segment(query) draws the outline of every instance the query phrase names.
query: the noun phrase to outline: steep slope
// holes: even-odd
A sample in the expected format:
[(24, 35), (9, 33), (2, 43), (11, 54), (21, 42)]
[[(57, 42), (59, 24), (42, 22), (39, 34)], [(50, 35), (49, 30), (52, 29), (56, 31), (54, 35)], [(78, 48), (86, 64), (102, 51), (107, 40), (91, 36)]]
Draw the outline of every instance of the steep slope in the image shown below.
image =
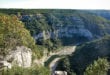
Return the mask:
[[(31, 62), (32, 58), (32, 52), (36, 52), (37, 51), (37, 47), (35, 50), (35, 46), (36, 47), (34, 39), (31, 37), (30, 32), (26, 29), (24, 27), (23, 23), (14, 15), (8, 16), (10, 15), (2, 14), (0, 12), (0, 63), (6, 64), (10, 64), (10, 62), (12, 66), (13, 64), (16, 65), (24, 67), (27, 66), (25, 67), (31, 66), (32, 60)], [(30, 63), (24, 63), (28, 61)], [(34, 53), (34, 54), (38, 55), (35, 53)], [(1, 64), (0, 66), (1, 68)]]
[[(64, 62), (65, 60), (67, 68), (64, 68), (69, 71), (67, 72), (73, 71), (71, 72), (75, 71), (78, 75), (82, 75), (88, 65), (92, 63), (93, 61), (99, 57), (108, 57), (108, 60), (110, 60), (110, 54), (109, 50), (110, 40), (109, 41), (110, 35), (109, 37), (110, 31), (110, 21), (108, 15), (109, 17), (109, 13), (106, 13), (107, 14), (103, 16), (103, 14), (106, 11), (100, 11), (96, 12), (94, 9), (91, 13), (91, 11), (84, 11), (84, 12), (77, 10), (33, 10), (35, 9), (31, 10), (18, 9), (20, 10), (12, 9), (1, 9), (0, 12), (5, 13), (10, 15), (8, 15), (0, 14), (0, 26), (1, 24), (0, 31), (0, 55), (6, 56), (11, 50), (16, 50), (15, 48), (18, 46), (25, 46), (29, 48), (31, 48), (35, 55), (36, 53), (40, 56), (42, 55), (35, 45), (35, 41), (34, 40), (35, 38), (37, 46), (38, 45), (41, 45), (41, 47), (45, 47), (49, 49), (47, 50), (55, 50), (61, 46), (73, 45), (77, 45), (84, 44), (80, 46), (79, 46), (76, 51), (72, 56), (69, 56), (61, 62)], [(61, 65), (65, 66), (65, 62)], [(90, 43), (84, 43), (87, 42), (88, 42)], [(102, 13), (101, 15), (99, 14)], [(31, 37), (34, 37), (34, 39), (33, 38)], [(95, 40), (98, 39), (100, 40)], [(88, 41), (93, 41), (91, 42)], [(24, 22), (24, 26), (23, 24)]]
[(109, 20), (110, 20), (110, 11), (108, 10), (96, 10), (92, 11), (87, 11), (90, 13), (97, 14), (95, 15), (101, 16)]
[(89, 64), (93, 63), (94, 60), (97, 60), (99, 57), (103, 58), (101, 57), (106, 57), (110, 62), (110, 36), (106, 36), (101, 39), (97, 40), (96, 40), (92, 42), (85, 43), (85, 44), (80, 46), (77, 48), (75, 53), (71, 56), (67, 57), (69, 60), (68, 62), (70, 63), (70, 67), (71, 71), (75, 71), (77, 74), (78, 75), (82, 75), (84, 72), (86, 68)]
[(110, 33), (110, 21), (109, 21), (106, 19), (102, 17), (88, 13), (84, 13), (83, 11), (83, 13), (79, 11), (72, 11), (74, 12), (66, 13), (55, 12), (49, 13), (42, 13), (35, 15), (30, 15), (32, 16), (26, 15), (22, 15), (21, 20), (22, 21), (25, 23), (26, 27), (26, 28), (30, 30), (32, 35), (36, 39), (37, 43), (42, 45), (43, 44), (44, 44), (48, 45), (49, 44), (45, 43), (45, 40), (51, 41), (49, 42), (54, 43), (52, 46), (58, 41), (54, 41), (56, 40), (59, 40), (60, 43), (60, 40), (62, 44), (65, 45), (69, 45), (73, 44), (80, 43), (93, 40), (94, 39), (101, 38), (101, 37), (106, 35)]
[[(46, 45), (44, 46), (51, 49), (55, 49), (62, 44), (63, 45), (68, 45), (90, 41), (94, 39), (100, 38), (105, 35), (110, 34), (110, 21), (103, 17), (104, 16), (96, 15), (96, 13), (105, 13), (105, 11), (101, 10), (98, 11), (94, 10), (88, 10), (84, 11), (78, 10), (58, 10), (54, 9), (48, 10), (37, 10), (33, 9), (29, 10), (18, 9), (20, 10), (12, 9), (1, 9), (0, 12), (6, 13), (9, 14), (16, 14), (20, 20), (24, 23), (26, 28), (30, 31), (32, 36), (36, 39), (37, 42), (36, 43), (40, 45)], [(109, 15), (109, 13), (105, 14), (108, 15)]]

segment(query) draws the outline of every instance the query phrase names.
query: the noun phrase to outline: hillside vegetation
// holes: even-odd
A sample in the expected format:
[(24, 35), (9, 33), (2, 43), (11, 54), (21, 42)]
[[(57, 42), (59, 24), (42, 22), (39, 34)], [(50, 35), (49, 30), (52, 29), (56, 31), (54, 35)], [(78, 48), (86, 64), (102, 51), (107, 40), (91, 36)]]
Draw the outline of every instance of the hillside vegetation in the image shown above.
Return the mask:
[[(0, 55), (5, 56), (12, 50), (15, 50), (16, 46), (24, 46), (30, 48), (32, 51), (32, 55), (33, 55), (32, 59), (39, 59), (43, 57), (44, 50), (48, 50), (45, 54), (48, 58), (49, 54), (49, 51), (52, 52), (58, 52), (55, 50), (61, 50), (59, 49), (65, 46), (72, 46), (76, 45), (77, 47), (75, 51), (76, 52), (71, 55), (67, 56), (59, 61), (59, 66), (58, 64), (57, 70), (65, 70), (67, 71), (69, 75), (95, 75), (99, 75), (104, 74), (102, 75), (107, 75), (107, 72), (109, 73), (110, 49), (110, 19), (109, 15), (110, 11), (106, 11), (86, 10), (68, 10), (58, 9), (60, 10), (54, 9), (49, 9), (51, 10), (45, 9), (29, 9), (31, 10), (25, 9), (0, 9)], [(9, 70), (9, 74), (16, 75), (20, 75), (19, 71), (25, 74), (27, 73), (30, 74), (32, 73), (34, 75), (38, 73), (38, 75), (49, 75), (50, 72), (49, 72), (48, 68), (43, 67), (39, 68), (36, 69), (37, 66), (35, 66), (34, 70), (33, 67), (28, 69), (29, 68), (23, 69), (18, 67), (14, 67), (17, 68), (12, 73), (14, 66), (13, 68)], [(50, 61), (45, 63), (51, 63), (51, 59)]]
[[(90, 72), (89, 70), (91, 69), (92, 70), (95, 68), (90, 67), (89, 65), (93, 63), (94, 62), (94, 66), (95, 64), (98, 65), (102, 62), (100, 62), (96, 64), (94, 61), (97, 60), (99, 58), (106, 58), (104, 59), (110, 61), (110, 36), (106, 36), (101, 39), (86, 43), (78, 47), (77, 48), (75, 53), (71, 56), (69, 56), (67, 57), (68, 61), (69, 64), (66, 65), (70, 67), (66, 67), (70, 69), (70, 74), (73, 70), (74, 73), (74, 71), (78, 74), (76, 75), (80, 75), (84, 74), (85, 70)], [(105, 62), (105, 67), (103, 64), (102, 66), (104, 70), (104, 67), (107, 68), (106, 66), (107, 66)], [(99, 67), (95, 69), (97, 70), (102, 71), (98, 69), (100, 69), (100, 67)], [(64, 61), (66, 61), (66, 59), (64, 59), (62, 63), (65, 64)], [(86, 74), (88, 75), (92, 75), (94, 72), (95, 74), (95, 71), (91, 74)], [(89, 66), (89, 68), (87, 70), (86, 68)], [(94, 75), (98, 75), (100, 74), (96, 74)], [(108, 74), (104, 74), (102, 75), (106, 75)], [(96, 73), (98, 73), (97, 71)]]
[[(26, 28), (30, 31), (31, 35), (35, 38), (37, 44), (42, 45), (49, 49), (50, 50), (56, 49), (63, 45), (73, 45), (73, 44), (85, 42), (100, 38), (105, 35), (110, 34), (110, 21), (107, 19), (103, 17), (92, 13), (87, 13), (90, 11), (82, 11), (84, 12), (77, 10), (57, 10), (53, 9), (49, 10), (37, 10), (33, 9), (29, 10), (17, 9), (19, 10), (13, 9), (1, 9), (0, 12), (8, 14), (16, 14), (19, 19), (19, 20), (23, 22)], [(95, 10), (91, 11), (94, 12), (95, 12)], [(101, 12), (103, 12), (102, 10)]]
[[(1, 14), (0, 12), (0, 57), (1, 59), (1, 56), (5, 57), (5, 56), (9, 54), (9, 52), (13, 51), (18, 46), (25, 46), (31, 49), (33, 54), (32, 53), (33, 57), (35, 57), (37, 60), (40, 56), (40, 58), (43, 56), (40, 51), (41, 51), (37, 45), (36, 46), (35, 41), (32, 36), (31, 36), (29, 31), (25, 28), (23, 23), (20, 21), (19, 20), (16, 16), (17, 15), (10, 15), (10, 16), (5, 14)], [(34, 68), (35, 67), (29, 68), (25, 68), (19, 67), (16, 65), (17, 66), (13, 66), (12, 69), (8, 69), (8, 72), (7, 71), (3, 70), (3, 73), (0, 68), (0, 75), (3, 74), (3, 75), (7, 75), (7, 72), (8, 74), (9, 75), (27, 75), (25, 74), (30, 75), (30, 74), (37, 75), (35, 74), (41, 75), (45, 75), (43, 74), (47, 75), (44, 73), (46, 72), (47, 74), (48, 75), (50, 74), (48, 73), (50, 73), (48, 69), (44, 67), (41, 67), (37, 68), (37, 69), (35, 68), (39, 66), (37, 66)], [(0, 62), (2, 62), (2, 59), (1, 60), (0, 58)], [(3, 59), (4, 61), (5, 59), (3, 57)], [(44, 69), (45, 71), (41, 70)], [(43, 71), (42, 73), (40, 72)]]
[[(16, 48), (14, 47), (19, 46), (23, 46), (21, 45), (26, 46), (30, 48), (33, 48), (34, 44), (35, 46), (35, 41), (34, 40), (31, 36), (28, 30), (25, 29), (23, 23), (22, 22), (18, 20), (18, 18), (14, 15), (9, 16), (4, 14), (0, 14), (0, 44), (1, 48), (0, 46), (1, 50), (0, 53), (2, 54), (6, 54), (6, 52), (9, 52), (5, 50)], [(28, 41), (29, 40), (31, 41)]]

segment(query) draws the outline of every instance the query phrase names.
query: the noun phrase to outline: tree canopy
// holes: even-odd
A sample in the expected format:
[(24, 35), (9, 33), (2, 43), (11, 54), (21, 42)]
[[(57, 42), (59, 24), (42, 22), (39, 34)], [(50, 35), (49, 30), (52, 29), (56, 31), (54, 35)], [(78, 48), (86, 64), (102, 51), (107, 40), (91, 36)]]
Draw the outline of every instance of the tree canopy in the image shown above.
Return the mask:
[(12, 15), (8, 16), (10, 15), (0, 14), (0, 54), (1, 54), (5, 55), (8, 51), (9, 50), (10, 50), (16, 47), (17, 46), (26, 46), (32, 49), (35, 44), (35, 42), (33, 38), (31, 36), (29, 31), (25, 29), (24, 24), (20, 21), (18, 19), (15, 15)]

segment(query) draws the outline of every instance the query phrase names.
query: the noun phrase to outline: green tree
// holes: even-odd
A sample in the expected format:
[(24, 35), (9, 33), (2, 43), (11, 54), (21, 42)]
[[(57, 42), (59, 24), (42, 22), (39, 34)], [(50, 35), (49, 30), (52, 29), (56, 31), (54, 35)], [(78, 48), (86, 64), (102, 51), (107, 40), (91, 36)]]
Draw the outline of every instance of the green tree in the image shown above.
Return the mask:
[(44, 67), (41, 66), (41, 67), (36, 66), (28, 68), (24, 68), (16, 66), (15, 66), (10, 69), (7, 70), (9, 71), (6, 70), (2, 72), (2, 75), (50, 75), (50, 72), (48, 68)]
[(34, 40), (31, 36), (29, 31), (25, 29), (24, 24), (20, 21), (18, 19), (15, 15), (11, 15), (11, 16), (3, 14), (0, 14), (0, 53), (1, 55), (5, 55), (10, 51), (8, 50), (12, 50), (17, 46), (25, 46), (30, 48), (33, 49), (35, 45), (35, 41)]
[(107, 72), (110, 66), (108, 61), (106, 61), (108, 60), (104, 58), (100, 58), (96, 61), (93, 61), (95, 62), (87, 67), (85, 72), (84, 75), (107, 75)]

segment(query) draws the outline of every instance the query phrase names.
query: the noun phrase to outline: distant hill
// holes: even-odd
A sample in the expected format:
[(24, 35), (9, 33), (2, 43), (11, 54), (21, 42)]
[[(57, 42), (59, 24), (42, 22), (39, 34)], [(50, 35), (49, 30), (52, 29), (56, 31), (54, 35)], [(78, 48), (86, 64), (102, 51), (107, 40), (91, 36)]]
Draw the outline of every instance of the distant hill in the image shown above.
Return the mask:
[(95, 14), (99, 16), (101, 16), (109, 20), (110, 20), (110, 10), (98, 10), (92, 11), (92, 10), (88, 12)]
[[(36, 58), (36, 54), (39, 58), (43, 56), (43, 50), (42, 48), (48, 49), (48, 51), (56, 50), (62, 46), (69, 46), (78, 45), (78, 46), (75, 53), (73, 55), (69, 56), (68, 56), (61, 62), (66, 62), (66, 66), (70, 65), (66, 69), (73, 72), (73, 71), (77, 73), (77, 75), (83, 75), (83, 73), (88, 65), (90, 65), (93, 61), (98, 59), (98, 57), (102, 58), (103, 57), (108, 57), (106, 58), (110, 61), (110, 16), (110, 11), (108, 10), (71, 10), (65, 9), (67, 10), (61, 9), (15, 9), (0, 9), (0, 26), (1, 24), (0, 31), (0, 39), (0, 47), (6, 48), (5, 46), (7, 45), (7, 48), (12, 48), (11, 47), (15, 48), (14, 46), (20, 45), (28, 46), (26, 47), (32, 48), (33, 53), (35, 53), (35, 56), (32, 57)], [(7, 54), (6, 51), (5, 51), (1, 49), (1, 53), (0, 54)], [(63, 67), (65, 64), (62, 64)], [(13, 41), (14, 39), (15, 41), (15, 42)], [(4, 37), (5, 35), (5, 39)], [(11, 38), (11, 42), (10, 40)]]
[(110, 34), (110, 20), (109, 20), (103, 16), (102, 16), (104, 12), (107, 15), (105, 16), (109, 16), (109, 9), (108, 11), (102, 10), (74, 10), (54, 9), (35, 9), (0, 9), (1, 14), (2, 13), (11, 14), (9, 15), (13, 14), (17, 15), (17, 16), (21, 22), (22, 21), (25, 25), (25, 26), (30, 32), (32, 36), (36, 39), (36, 43), (40, 45), (44, 45), (48, 48), (52, 49), (56, 49), (58, 46), (63, 45), (71, 45), (79, 43), (81, 43), (94, 40), (94, 39), (98, 39), (106, 35)]

